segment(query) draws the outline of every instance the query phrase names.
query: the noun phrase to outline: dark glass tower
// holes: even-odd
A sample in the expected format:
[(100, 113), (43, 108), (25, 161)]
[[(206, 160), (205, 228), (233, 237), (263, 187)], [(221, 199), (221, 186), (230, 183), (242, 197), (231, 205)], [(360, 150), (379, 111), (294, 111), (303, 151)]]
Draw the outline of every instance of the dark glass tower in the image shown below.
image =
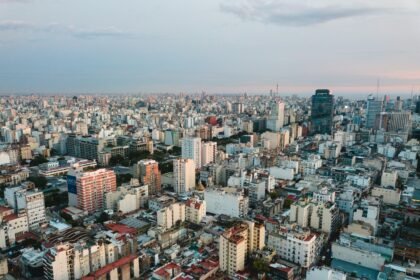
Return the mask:
[(312, 97), (311, 120), (311, 134), (331, 134), (332, 128), (333, 115), (334, 105), (334, 97), (328, 89), (318, 89)]

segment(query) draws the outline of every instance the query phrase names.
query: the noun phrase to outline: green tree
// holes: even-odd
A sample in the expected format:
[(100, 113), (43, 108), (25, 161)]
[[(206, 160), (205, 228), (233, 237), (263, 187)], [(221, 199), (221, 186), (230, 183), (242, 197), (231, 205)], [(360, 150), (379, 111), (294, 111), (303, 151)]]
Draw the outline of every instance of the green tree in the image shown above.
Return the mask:
[(105, 212), (102, 212), (100, 216), (97, 218), (96, 222), (99, 223), (103, 223), (109, 220), (110, 220), (110, 219), (109, 215)]
[(48, 182), (46, 178), (47, 177), (41, 176), (31, 176), (26, 180), (33, 182), (35, 184), (36, 188), (43, 189), (45, 188)]
[(121, 165), (124, 161), (124, 157), (120, 155), (116, 155), (116, 156), (111, 157), (109, 163), (110, 167), (111, 166)]
[(118, 174), (120, 175), (116, 175), (117, 183), (118, 186), (122, 185), (124, 183), (128, 183), (132, 179), (132, 175), (130, 174)]
[(274, 191), (275, 192), (270, 192), (269, 195), (272, 200), (274, 200), (278, 198), (279, 196), (279, 194), (278, 193)]
[(49, 161), (42, 155), (37, 155), (35, 158), (30, 161), (30, 166), (37, 166), (43, 163), (45, 163)]
[(252, 266), (255, 271), (259, 274), (261, 273), (265, 273), (269, 271), (269, 266), (268, 262), (263, 259), (259, 258), (254, 260)]

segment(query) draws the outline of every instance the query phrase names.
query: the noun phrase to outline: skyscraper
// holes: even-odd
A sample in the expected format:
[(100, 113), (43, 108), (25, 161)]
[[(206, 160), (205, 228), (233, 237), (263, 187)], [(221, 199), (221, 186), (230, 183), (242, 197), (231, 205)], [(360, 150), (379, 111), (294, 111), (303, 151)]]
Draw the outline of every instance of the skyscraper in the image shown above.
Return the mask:
[(200, 168), (201, 166), (201, 158), (202, 154), (201, 149), (201, 138), (197, 137), (187, 137), (182, 140), (182, 158), (185, 159), (190, 159), (194, 160), (195, 168)]
[(269, 129), (272, 131), (280, 131), (284, 124), (284, 112), (285, 104), (282, 102), (274, 102), (271, 106), (271, 111), (270, 115), (267, 120), (267, 129)]
[(195, 162), (191, 159), (176, 159), (173, 163), (174, 186), (175, 192), (178, 193), (184, 193), (189, 191), (195, 187)]
[(134, 177), (139, 178), (140, 182), (144, 185), (148, 185), (148, 190), (149, 194), (155, 194), (160, 192), (161, 188), (161, 174), (158, 167), (158, 163), (154, 160), (148, 159), (144, 159), (146, 160), (141, 160), (133, 166), (133, 171)]
[(383, 102), (379, 100), (377, 100), (371, 95), (369, 95), (367, 102), (366, 122), (366, 128), (373, 128), (375, 127), (378, 116), (382, 111), (383, 107)]
[(334, 105), (334, 97), (328, 89), (317, 89), (315, 93), (312, 97), (311, 118), (312, 122), (311, 123), (311, 134), (331, 134), (332, 130), (332, 125)]

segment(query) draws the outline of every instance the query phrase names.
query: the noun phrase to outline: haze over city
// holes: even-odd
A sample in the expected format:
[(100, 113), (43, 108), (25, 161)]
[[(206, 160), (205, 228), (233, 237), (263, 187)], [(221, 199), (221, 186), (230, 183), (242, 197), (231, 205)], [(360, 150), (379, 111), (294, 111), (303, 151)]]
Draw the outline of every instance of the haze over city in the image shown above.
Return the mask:
[(77, 0), (67, 1), (45, 0), (0, 0), (0, 90), (1, 94), (20, 93), (118, 93), (159, 92), (266, 93), (278, 83), (280, 92), (286, 94), (312, 93), (314, 88), (330, 88), (340, 95), (376, 93), (377, 80), (380, 79), (380, 90), (385, 94), (409, 95), (420, 90), (420, 16), (420, 3), (415, 0), (394, 1), (390, 0), (351, 1), (237, 0), (227, 1), (211, 0), (153, 1)]
[(0, 0), (0, 280), (420, 280), (420, 0), (414, 0)]

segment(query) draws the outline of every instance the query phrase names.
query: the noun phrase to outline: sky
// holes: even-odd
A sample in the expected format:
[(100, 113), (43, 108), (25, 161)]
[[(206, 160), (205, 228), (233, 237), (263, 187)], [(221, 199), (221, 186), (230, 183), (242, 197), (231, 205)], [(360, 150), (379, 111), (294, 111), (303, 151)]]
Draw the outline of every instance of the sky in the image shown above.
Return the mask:
[(368, 94), (377, 91), (378, 80), (380, 94), (403, 94), (420, 93), (420, 0), (172, 0), (0, 0), (0, 94), (29, 93), (141, 93), (178, 92), (192, 93), (204, 91), (210, 93), (265, 93), (279, 85), (279, 92), (288, 94), (311, 93), (317, 88), (330, 88), (334, 93), (349, 94)]

